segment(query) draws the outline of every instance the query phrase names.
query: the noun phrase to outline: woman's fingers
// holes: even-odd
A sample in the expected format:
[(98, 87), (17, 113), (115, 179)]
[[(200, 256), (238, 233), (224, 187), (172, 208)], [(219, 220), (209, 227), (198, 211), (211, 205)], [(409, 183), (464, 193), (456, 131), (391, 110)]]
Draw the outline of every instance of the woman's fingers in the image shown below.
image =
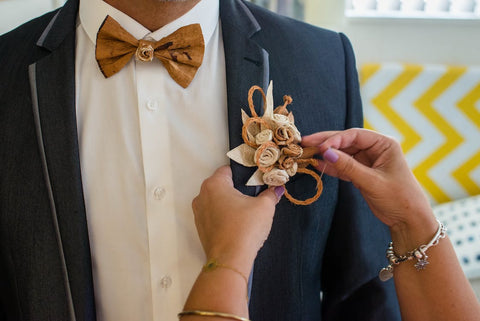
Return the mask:
[(316, 133), (308, 136), (302, 137), (302, 144), (305, 146), (318, 146), (322, 154), (329, 148), (333, 148), (341, 150), (349, 149), (350, 153), (354, 153), (360, 151), (369, 149), (383, 139), (388, 137), (367, 129), (353, 128), (343, 131), (329, 131)]
[(271, 187), (267, 189), (262, 192), (257, 196), (257, 200), (264, 200), (267, 202), (271, 203), (272, 206), (274, 206), (279, 202), (285, 191), (285, 188), (282, 186), (278, 186), (276, 187)]
[(351, 181), (356, 186), (361, 189), (369, 185), (378, 178), (375, 171), (356, 160), (350, 155), (345, 153), (342, 151), (330, 148), (323, 153), (323, 158), (327, 165), (325, 171), (327, 174), (332, 175), (346, 181)]
[(318, 132), (307, 136), (303, 136), (302, 139), (302, 145), (305, 146), (318, 146), (322, 144), (325, 140), (334, 135), (340, 133), (339, 131), (321, 131), (323, 132)]
[[(317, 146), (318, 150), (318, 154), (322, 155), (325, 162), (320, 161), (317, 168), (322, 171), (325, 167), (325, 173), (352, 182), (359, 187), (363, 186), (378, 178), (379, 173), (373, 170), (382, 166), (391, 154), (401, 154), (401, 149), (391, 148), (395, 142), (392, 138), (366, 129), (353, 128), (345, 131), (334, 131), (322, 132), (307, 136), (302, 138), (302, 144), (306, 147)], [(331, 165), (326, 167), (325, 164)]]

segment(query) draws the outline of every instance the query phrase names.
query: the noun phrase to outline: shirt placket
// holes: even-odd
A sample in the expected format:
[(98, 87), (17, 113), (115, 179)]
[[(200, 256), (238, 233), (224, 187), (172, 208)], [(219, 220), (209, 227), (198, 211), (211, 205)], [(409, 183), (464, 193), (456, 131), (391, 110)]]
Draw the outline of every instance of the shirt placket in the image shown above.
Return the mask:
[(175, 283), (178, 279), (176, 268), (178, 260), (177, 239), (177, 230), (174, 205), (172, 165), (169, 124), (166, 109), (170, 107), (165, 105), (161, 95), (162, 87), (165, 77), (161, 76), (165, 71), (159, 61), (155, 60), (151, 62), (144, 62), (136, 61), (136, 77), (138, 96), (138, 103), (142, 149), (145, 180), (145, 190), (146, 214), (149, 248), (149, 258), (153, 312), (153, 320), (160, 320), (160, 315), (176, 317), (176, 307), (182, 304), (179, 300), (178, 287)]

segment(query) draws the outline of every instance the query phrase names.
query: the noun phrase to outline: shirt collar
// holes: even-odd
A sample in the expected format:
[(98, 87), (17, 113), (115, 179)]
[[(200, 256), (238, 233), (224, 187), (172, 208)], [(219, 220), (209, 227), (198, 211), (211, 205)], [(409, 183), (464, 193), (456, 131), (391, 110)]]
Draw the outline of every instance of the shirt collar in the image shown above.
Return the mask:
[(199, 23), (201, 27), (205, 43), (208, 43), (219, 21), (219, 0), (202, 0), (189, 11), (182, 16), (153, 32), (150, 31), (132, 18), (101, 0), (80, 0), (79, 15), (80, 23), (86, 32), (91, 41), (95, 44), (97, 32), (107, 15), (111, 16), (114, 19), (126, 30), (136, 38), (141, 39), (148, 37), (158, 40), (172, 33), (182, 27), (190, 24)]

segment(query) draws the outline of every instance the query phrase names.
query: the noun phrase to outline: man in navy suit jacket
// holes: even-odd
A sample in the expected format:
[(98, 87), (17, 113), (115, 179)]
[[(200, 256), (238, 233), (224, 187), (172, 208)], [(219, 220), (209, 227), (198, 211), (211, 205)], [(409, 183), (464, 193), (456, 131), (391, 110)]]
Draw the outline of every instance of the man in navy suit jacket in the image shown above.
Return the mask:
[[(31, 21), (0, 38), (0, 320), (92, 320), (96, 319), (90, 252), (81, 177), (75, 113), (75, 30), (79, 0), (69, 0), (63, 8)], [(384, 252), (389, 240), (389, 232), (371, 213), (358, 192), (351, 184), (324, 176), (324, 192), (320, 200), (308, 206), (296, 206), (284, 200), (279, 203), (270, 236), (259, 254), (254, 267), (249, 315), (254, 320), (400, 320), (393, 283), (380, 283), (376, 275), (385, 262)], [(276, 93), (289, 93), (295, 100), (295, 123), (303, 135), (325, 130), (339, 130), (362, 126), (362, 111), (354, 58), (350, 43), (344, 35), (314, 27), (273, 13), (241, 0), (220, 0), (220, 8), (226, 65), (230, 146), (234, 148), (242, 143), (240, 109), (246, 105), (246, 92), (255, 83), (266, 89), (269, 80), (274, 79)], [(244, 193), (252, 195), (258, 191), (243, 186), (252, 173), (251, 169), (232, 163), (235, 186)], [(309, 196), (312, 188), (307, 177), (297, 177), (288, 187), (291, 194)]]

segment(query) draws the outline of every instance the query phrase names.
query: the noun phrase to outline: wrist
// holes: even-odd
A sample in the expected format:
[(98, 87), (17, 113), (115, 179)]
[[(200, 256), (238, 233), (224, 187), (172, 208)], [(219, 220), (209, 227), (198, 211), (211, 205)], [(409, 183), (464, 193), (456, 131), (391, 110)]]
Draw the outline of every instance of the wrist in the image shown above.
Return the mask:
[(214, 271), (222, 270), (227, 270), (236, 274), (237, 276), (242, 278), (245, 284), (246, 294), (246, 298), (248, 302), (248, 285), (249, 273), (247, 274), (233, 266), (226, 264), (218, 262), (217, 259), (212, 258), (207, 261), (207, 263), (203, 266), (202, 271), (204, 273), (208, 273)]
[(414, 249), (422, 244), (426, 244), (433, 236), (438, 228), (438, 224), (431, 209), (419, 211), (412, 218), (407, 221), (400, 222), (390, 227), (391, 237), (395, 247), (395, 251), (399, 254), (403, 254)]
[(207, 260), (214, 260), (221, 264), (229, 266), (237, 270), (246, 276), (250, 275), (252, 267), (254, 262), (255, 256), (250, 255), (241, 251), (234, 253), (217, 252), (211, 251), (207, 257)]

